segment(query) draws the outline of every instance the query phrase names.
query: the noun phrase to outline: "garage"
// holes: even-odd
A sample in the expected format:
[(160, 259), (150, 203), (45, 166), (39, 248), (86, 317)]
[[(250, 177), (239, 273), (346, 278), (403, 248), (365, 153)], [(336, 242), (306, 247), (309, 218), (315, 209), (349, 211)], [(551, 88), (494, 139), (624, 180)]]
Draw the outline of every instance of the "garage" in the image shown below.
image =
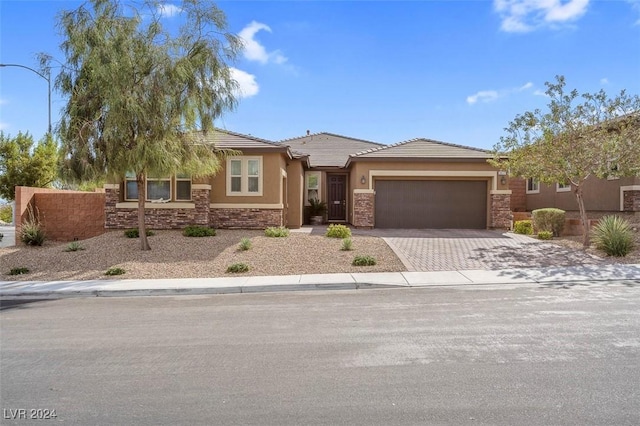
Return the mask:
[(487, 180), (375, 180), (375, 228), (393, 228), (416, 229), (424, 228), (439, 229), (487, 229)]

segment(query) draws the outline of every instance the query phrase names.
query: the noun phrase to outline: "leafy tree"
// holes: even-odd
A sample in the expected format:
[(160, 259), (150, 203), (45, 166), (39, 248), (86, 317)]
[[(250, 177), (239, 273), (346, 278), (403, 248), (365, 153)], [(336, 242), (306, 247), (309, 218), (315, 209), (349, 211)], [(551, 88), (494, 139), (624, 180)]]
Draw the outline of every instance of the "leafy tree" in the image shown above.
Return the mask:
[(494, 157), (490, 162), (495, 166), (510, 171), (512, 175), (536, 179), (545, 184), (563, 183), (571, 185), (576, 198), (583, 226), (583, 243), (586, 248), (589, 244), (588, 220), (583, 197), (585, 180), (593, 176), (603, 178), (613, 175), (640, 175), (640, 96), (628, 95), (624, 90), (614, 98), (609, 98), (603, 90), (593, 94), (587, 93), (580, 95), (575, 89), (566, 93), (564, 76), (556, 76), (556, 83), (546, 82), (546, 93), (550, 99), (546, 111), (537, 110), (516, 116), (505, 130), (506, 134), (494, 149)]
[(49, 187), (56, 178), (58, 171), (58, 159), (57, 146), (53, 139), (48, 134), (34, 146), (33, 137), (28, 133), (19, 133), (15, 138), (0, 132), (0, 197), (9, 200), (14, 200), (16, 186)]
[[(135, 173), (138, 190), (138, 224), (142, 251), (150, 249), (146, 236), (144, 218), (145, 192), (145, 177), (150, 175), (161, 176), (179, 173), (188, 173), (195, 177), (213, 174), (220, 170), (222, 154), (212, 146), (200, 143), (201, 132), (213, 131), (215, 118), (236, 105), (234, 94), (238, 83), (231, 78), (227, 62), (235, 59), (241, 47), (240, 39), (226, 31), (225, 14), (212, 3), (198, 0), (185, 0), (180, 3), (180, 27), (178, 32), (171, 32), (165, 16), (166, 6), (155, 0), (126, 4), (113, 0), (91, 0), (75, 10), (62, 12), (58, 20), (64, 39), (61, 47), (66, 57), (66, 66), (56, 80), (56, 87), (69, 97), (60, 126), (65, 177), (92, 180), (104, 177), (121, 180), (127, 172)], [(48, 59), (42, 55), (43, 66)]]

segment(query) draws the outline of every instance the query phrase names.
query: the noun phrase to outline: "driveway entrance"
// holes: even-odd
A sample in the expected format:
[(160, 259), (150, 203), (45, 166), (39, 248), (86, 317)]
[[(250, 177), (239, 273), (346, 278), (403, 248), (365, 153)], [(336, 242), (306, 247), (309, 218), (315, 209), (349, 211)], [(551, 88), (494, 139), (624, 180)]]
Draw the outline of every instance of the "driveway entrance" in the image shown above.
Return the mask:
[(353, 229), (352, 234), (357, 235), (377, 236), (383, 238), (401, 260), (409, 271), (437, 271), (478, 269), (483, 270), (491, 270), (556, 266), (567, 266), (605, 264), (603, 260), (578, 250), (573, 250), (525, 236), (502, 231), (488, 230), (445, 229), (379, 229), (363, 230)]

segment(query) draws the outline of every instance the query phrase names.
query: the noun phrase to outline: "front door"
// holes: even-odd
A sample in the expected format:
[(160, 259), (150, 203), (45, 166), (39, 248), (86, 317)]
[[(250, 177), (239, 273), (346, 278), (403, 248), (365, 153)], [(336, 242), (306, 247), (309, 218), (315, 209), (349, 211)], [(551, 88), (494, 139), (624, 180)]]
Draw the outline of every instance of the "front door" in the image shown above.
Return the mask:
[(328, 221), (346, 221), (346, 175), (343, 174), (339, 175), (328, 175)]

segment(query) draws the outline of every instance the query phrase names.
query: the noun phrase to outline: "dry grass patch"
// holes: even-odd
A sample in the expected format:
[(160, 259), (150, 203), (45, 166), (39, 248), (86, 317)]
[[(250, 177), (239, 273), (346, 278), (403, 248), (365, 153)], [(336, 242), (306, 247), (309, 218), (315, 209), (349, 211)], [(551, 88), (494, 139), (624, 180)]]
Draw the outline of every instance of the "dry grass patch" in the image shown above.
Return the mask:
[[(348, 252), (340, 251), (342, 240), (297, 233), (293, 233), (287, 238), (266, 238), (263, 231), (233, 230), (218, 230), (217, 236), (209, 238), (185, 238), (179, 230), (160, 230), (149, 240), (152, 250), (145, 252), (139, 250), (139, 240), (126, 238), (119, 229), (81, 242), (84, 251), (68, 252), (63, 251), (67, 243), (46, 242), (42, 247), (19, 246), (0, 249), (0, 280), (63, 280), (110, 279), (103, 274), (111, 267), (125, 268), (127, 279), (161, 278), (199, 278), (229, 276), (226, 270), (230, 264), (241, 262), (250, 266), (250, 275), (277, 275), (348, 272), (364, 272), (363, 268), (351, 266), (354, 254), (371, 255), (378, 261), (377, 265), (365, 268), (367, 272), (390, 272), (406, 270), (398, 258), (382, 239), (374, 237), (353, 236), (354, 251)], [(15, 267), (27, 267), (31, 272), (25, 276), (8, 276), (9, 270)], [(239, 251), (238, 246), (243, 237), (251, 240), (251, 250)]]

